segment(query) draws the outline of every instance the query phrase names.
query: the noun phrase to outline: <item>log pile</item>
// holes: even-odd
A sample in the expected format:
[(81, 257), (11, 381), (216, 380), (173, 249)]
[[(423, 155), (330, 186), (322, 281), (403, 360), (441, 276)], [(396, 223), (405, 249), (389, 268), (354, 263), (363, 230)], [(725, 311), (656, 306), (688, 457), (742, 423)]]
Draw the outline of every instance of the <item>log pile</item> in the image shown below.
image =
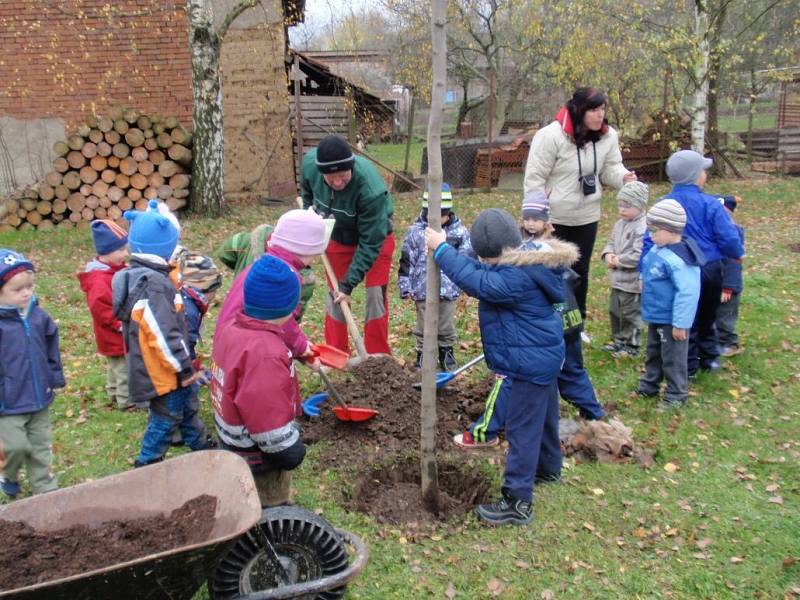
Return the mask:
[(134, 108), (111, 107), (106, 115), (89, 116), (66, 140), (55, 142), (53, 149), (55, 156), (51, 170), (41, 181), (24, 189), (13, 192), (8, 199), (0, 200), (0, 228), (33, 227), (44, 230), (59, 227), (87, 226), (93, 219), (100, 218), (121, 221), (123, 212), (130, 209), (145, 209), (148, 199), (161, 198), (173, 211), (185, 208), (189, 195), (190, 173), (192, 156), (191, 135), (175, 118), (144, 114)]

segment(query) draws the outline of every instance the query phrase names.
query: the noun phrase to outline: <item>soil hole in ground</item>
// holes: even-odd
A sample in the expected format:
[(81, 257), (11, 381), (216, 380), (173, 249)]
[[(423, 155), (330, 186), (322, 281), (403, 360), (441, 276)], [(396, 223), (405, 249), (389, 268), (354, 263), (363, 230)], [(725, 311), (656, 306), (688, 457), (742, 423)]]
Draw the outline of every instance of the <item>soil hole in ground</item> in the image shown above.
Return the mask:
[(441, 521), (464, 515), (477, 505), (491, 499), (492, 481), (478, 470), (474, 464), (439, 461), (438, 469), (440, 493), (443, 507), (440, 513), (435, 515), (427, 511), (422, 502), (419, 460), (413, 457), (398, 461), (372, 465), (355, 483), (351, 504), (357, 510), (375, 517), (377, 521), (399, 524), (415, 522), (419, 523)]

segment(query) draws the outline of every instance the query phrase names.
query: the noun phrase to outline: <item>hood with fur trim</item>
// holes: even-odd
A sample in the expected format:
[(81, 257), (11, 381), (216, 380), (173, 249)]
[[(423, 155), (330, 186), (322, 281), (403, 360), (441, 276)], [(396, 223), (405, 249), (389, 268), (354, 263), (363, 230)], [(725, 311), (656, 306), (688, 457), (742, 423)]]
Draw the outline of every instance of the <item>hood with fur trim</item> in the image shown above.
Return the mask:
[(574, 244), (549, 237), (546, 241), (529, 241), (518, 248), (505, 250), (500, 257), (498, 264), (518, 266), (540, 265), (550, 268), (565, 268), (570, 267), (580, 258), (579, 248)]

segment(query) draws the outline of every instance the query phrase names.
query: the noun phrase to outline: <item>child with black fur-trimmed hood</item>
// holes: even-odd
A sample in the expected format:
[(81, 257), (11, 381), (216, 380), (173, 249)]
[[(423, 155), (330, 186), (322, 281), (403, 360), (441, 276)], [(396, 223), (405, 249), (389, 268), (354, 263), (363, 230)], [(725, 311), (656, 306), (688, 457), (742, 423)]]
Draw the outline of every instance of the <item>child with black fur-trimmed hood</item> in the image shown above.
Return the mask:
[(496, 503), (481, 505), (475, 510), (479, 518), (493, 524), (529, 524), (532, 519), (533, 485), (537, 472), (561, 472), (561, 454), (558, 433), (558, 400), (557, 379), (564, 357), (563, 321), (553, 306), (565, 301), (562, 271), (577, 259), (577, 249), (572, 245), (553, 239), (551, 252), (520, 249), (521, 237), (516, 221), (508, 212), (498, 209), (487, 209), (477, 217), (470, 231), (472, 246), (480, 261), (461, 255), (447, 243), (445, 233), (426, 228), (426, 245), (443, 272), (466, 293), (479, 299), (479, 318), (484, 350), (488, 367), (504, 379), (496, 397), (497, 408), (493, 421), (483, 434), (494, 439), (503, 427), (510, 446), (505, 472), (501, 498)]

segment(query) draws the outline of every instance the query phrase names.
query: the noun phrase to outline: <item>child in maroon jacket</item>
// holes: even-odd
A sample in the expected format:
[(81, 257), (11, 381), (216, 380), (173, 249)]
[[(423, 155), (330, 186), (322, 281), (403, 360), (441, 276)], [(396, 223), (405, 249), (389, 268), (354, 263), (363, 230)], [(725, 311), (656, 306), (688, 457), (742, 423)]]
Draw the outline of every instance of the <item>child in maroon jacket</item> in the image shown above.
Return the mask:
[(111, 284), (114, 274), (125, 268), (128, 255), (128, 242), (126, 230), (110, 220), (94, 220), (91, 225), (93, 243), (98, 256), (86, 264), (84, 271), (77, 274), (81, 289), (85, 293), (92, 319), (98, 353), (106, 357), (108, 361), (106, 389), (111, 402), (121, 410), (126, 410), (133, 407), (129, 400), (127, 367), (120, 321), (114, 317), (112, 309), (112, 291)]
[(300, 296), (300, 283), (295, 273), (284, 261), (267, 254), (252, 264), (245, 276), (243, 288), (243, 307), (236, 312), (232, 321), (219, 332), (213, 346), (211, 391), (215, 423), (221, 447), (237, 453), (247, 460), (253, 473), (262, 506), (275, 506), (289, 502), (290, 472), (301, 464), (306, 453), (296, 418), (301, 414), (299, 389), (291, 352), (286, 344), (282, 325), (292, 317)]

